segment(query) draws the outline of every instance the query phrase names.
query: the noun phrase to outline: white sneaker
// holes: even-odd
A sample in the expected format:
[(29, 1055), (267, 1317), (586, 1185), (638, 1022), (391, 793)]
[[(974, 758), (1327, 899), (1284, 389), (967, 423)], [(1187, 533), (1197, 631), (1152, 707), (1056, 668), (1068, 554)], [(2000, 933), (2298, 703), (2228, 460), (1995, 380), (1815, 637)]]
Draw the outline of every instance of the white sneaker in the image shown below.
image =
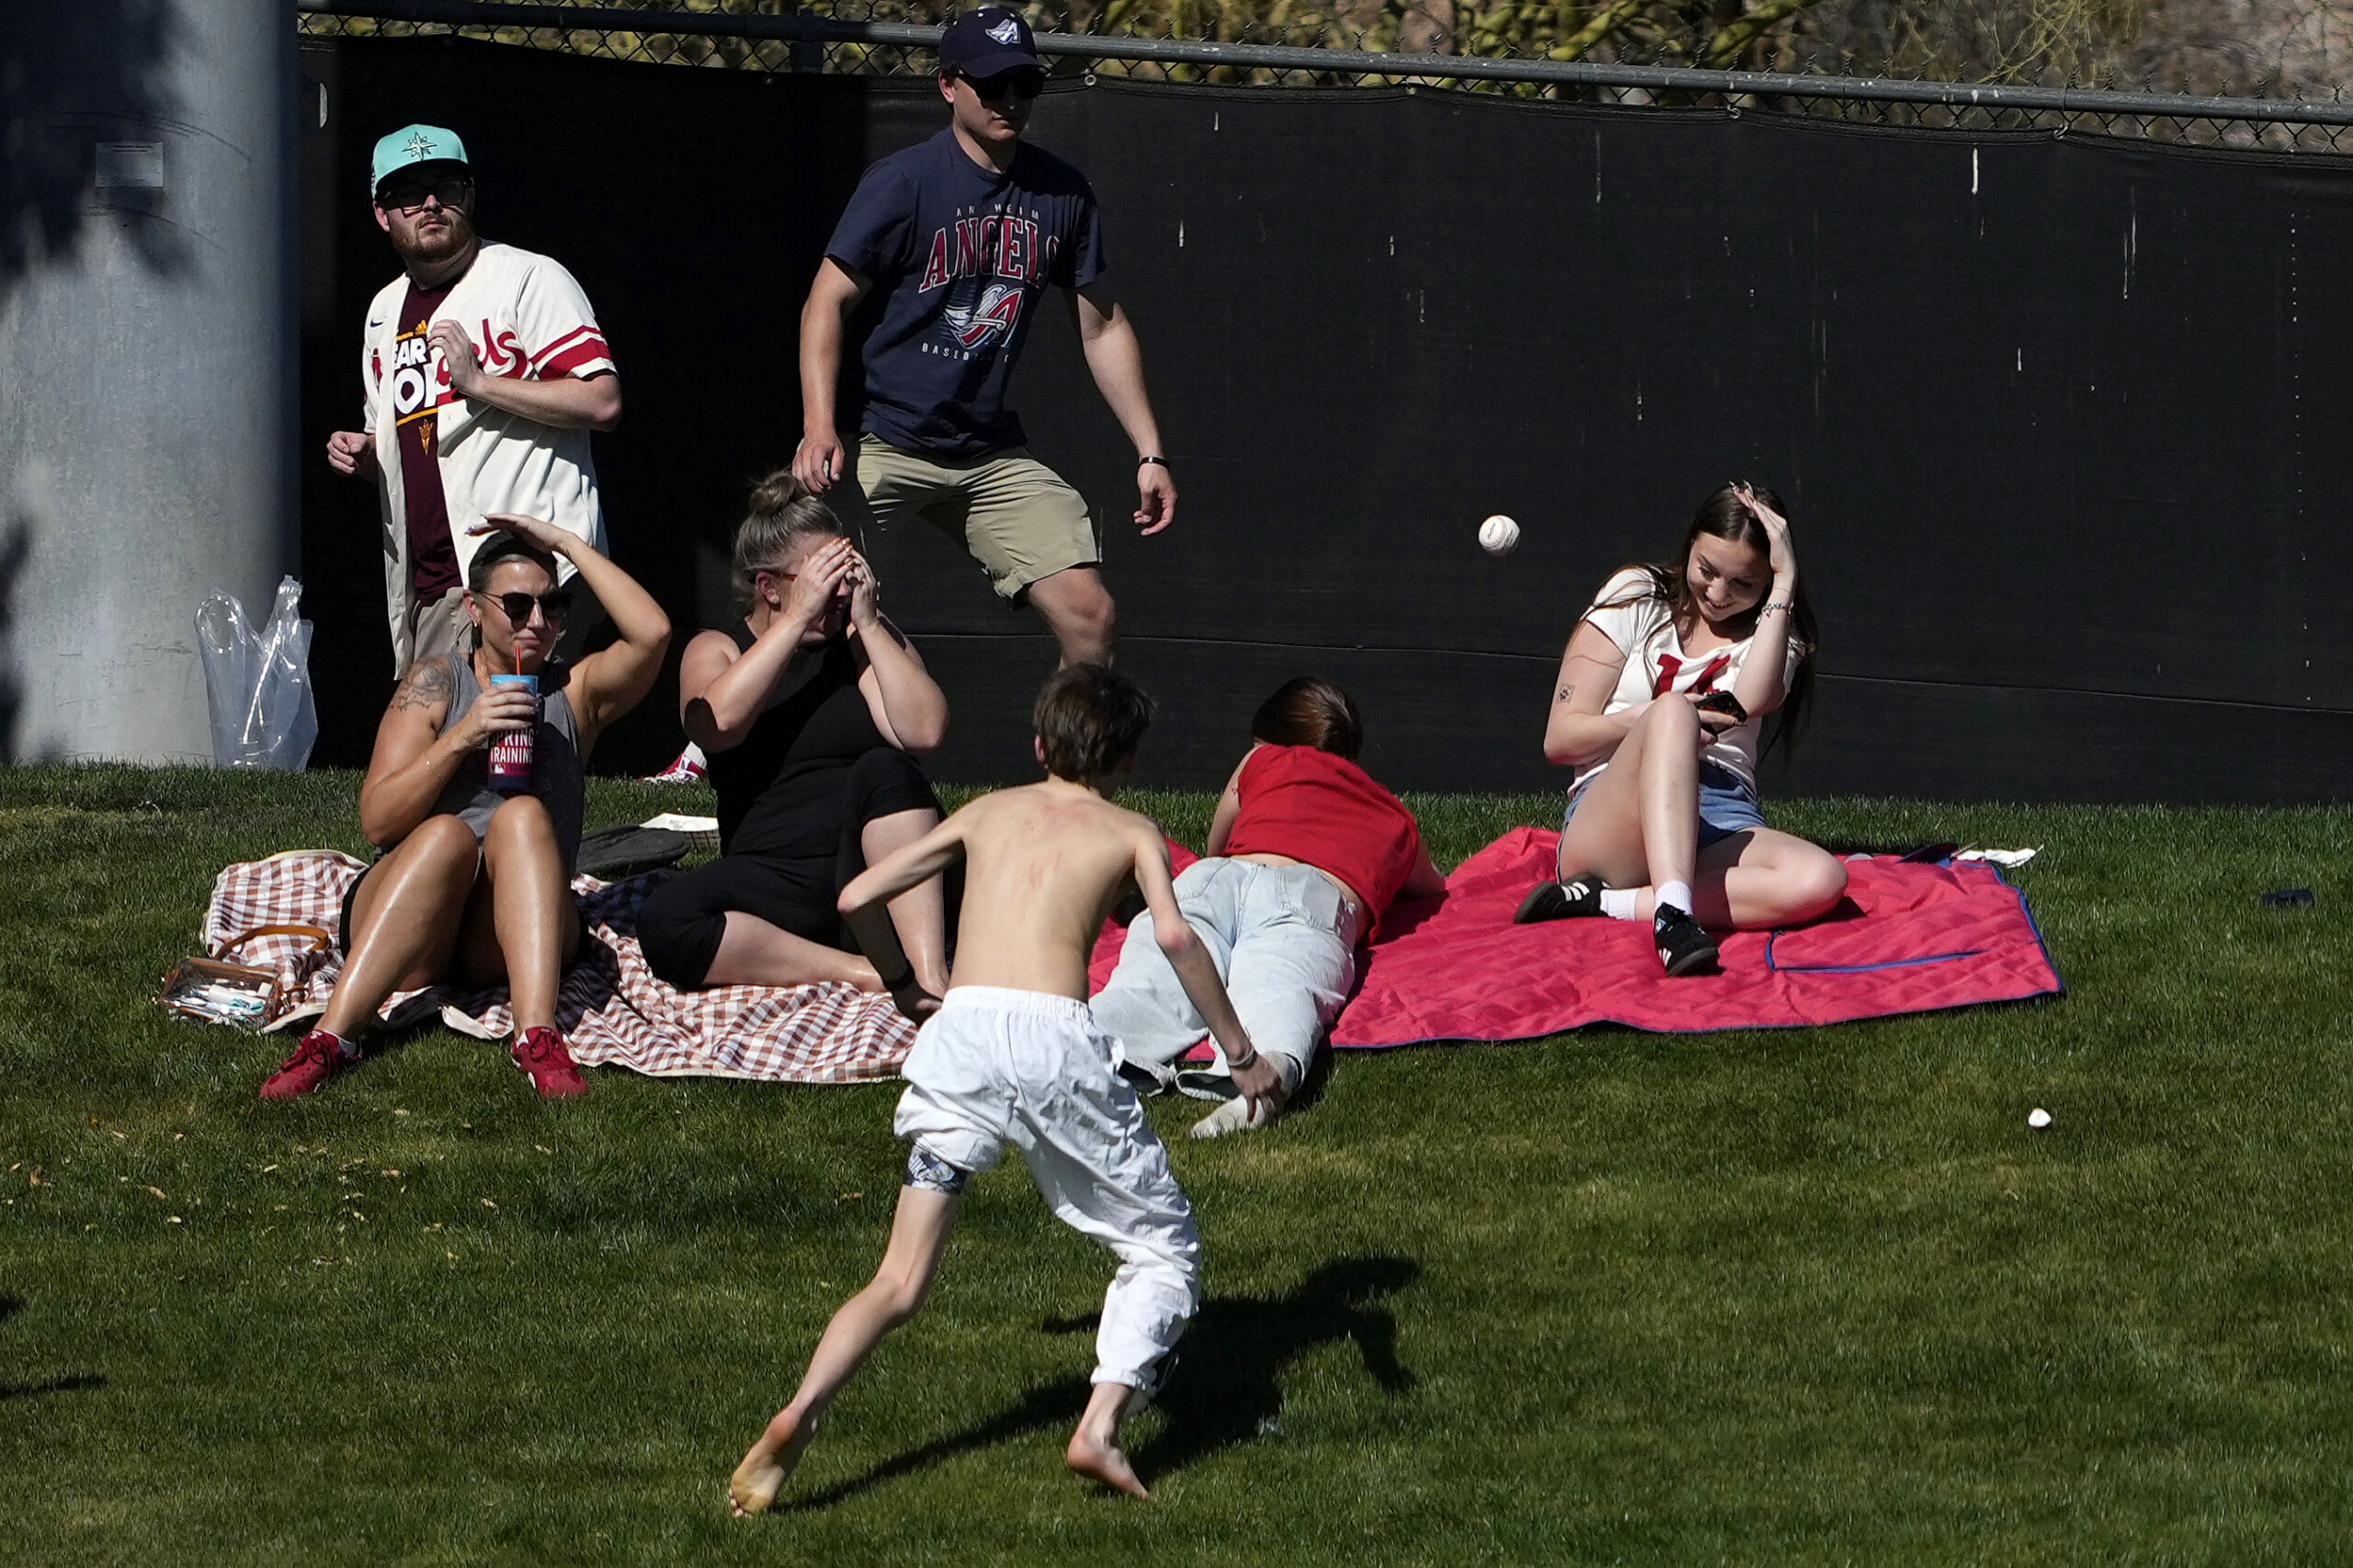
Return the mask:
[(1267, 1125), (1281, 1113), (1262, 1107), (1256, 1115), (1253, 1116), (1250, 1102), (1237, 1095), (1195, 1123), (1189, 1131), (1188, 1137), (1198, 1140), (1211, 1139), (1245, 1131), (1258, 1130)]

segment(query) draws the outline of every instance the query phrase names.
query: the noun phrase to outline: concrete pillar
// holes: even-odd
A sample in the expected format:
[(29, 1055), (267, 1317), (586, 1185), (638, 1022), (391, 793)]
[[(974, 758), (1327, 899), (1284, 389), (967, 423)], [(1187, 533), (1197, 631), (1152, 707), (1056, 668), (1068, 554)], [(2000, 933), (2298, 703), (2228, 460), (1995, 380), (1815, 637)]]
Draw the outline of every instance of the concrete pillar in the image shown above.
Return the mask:
[(222, 587), (265, 619), (278, 578), (294, 565), (295, 297), (292, 176), (293, 14), (286, 0), (32, 0), (0, 49), (0, 748), (9, 759), (210, 760), (210, 744), (192, 616), (207, 592)]

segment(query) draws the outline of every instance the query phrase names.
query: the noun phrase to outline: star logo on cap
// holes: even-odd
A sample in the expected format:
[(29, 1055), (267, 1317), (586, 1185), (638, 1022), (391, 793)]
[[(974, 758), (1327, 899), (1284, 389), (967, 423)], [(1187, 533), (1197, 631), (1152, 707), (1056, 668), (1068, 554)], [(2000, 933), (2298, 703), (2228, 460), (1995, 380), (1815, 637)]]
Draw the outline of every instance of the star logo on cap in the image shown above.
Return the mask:
[(411, 159), (421, 159), (429, 155), (434, 150), (434, 143), (420, 131), (405, 145), (403, 150)]

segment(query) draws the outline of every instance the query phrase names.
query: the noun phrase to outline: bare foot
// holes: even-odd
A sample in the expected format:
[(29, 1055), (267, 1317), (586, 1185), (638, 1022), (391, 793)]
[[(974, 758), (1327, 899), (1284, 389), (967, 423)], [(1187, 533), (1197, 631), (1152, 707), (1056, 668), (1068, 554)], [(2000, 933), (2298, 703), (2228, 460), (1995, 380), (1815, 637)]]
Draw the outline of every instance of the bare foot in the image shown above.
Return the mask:
[(1066, 1462), (1076, 1471), (1139, 1499), (1149, 1500), (1150, 1494), (1137, 1477), (1118, 1440), (1120, 1423), (1132, 1408), (1143, 1403), (1133, 1387), (1106, 1381), (1093, 1385), (1089, 1400), (1066, 1450)]
[(1142, 1500), (1150, 1500), (1150, 1494), (1134, 1472), (1124, 1451), (1113, 1440), (1094, 1435), (1084, 1423), (1072, 1437), (1066, 1450), (1066, 1461), (1074, 1471)]
[(742, 1517), (767, 1512), (815, 1434), (816, 1419), (800, 1420), (789, 1407), (774, 1417), (733, 1473), (729, 1489), (732, 1513)]

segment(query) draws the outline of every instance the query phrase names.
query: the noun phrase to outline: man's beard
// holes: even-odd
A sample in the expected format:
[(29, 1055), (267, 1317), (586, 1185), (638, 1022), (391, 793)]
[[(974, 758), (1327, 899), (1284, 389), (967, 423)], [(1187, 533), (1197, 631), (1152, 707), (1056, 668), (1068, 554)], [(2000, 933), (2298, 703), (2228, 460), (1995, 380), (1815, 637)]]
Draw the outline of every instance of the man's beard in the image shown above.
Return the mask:
[(392, 236), (395, 252), (404, 264), (432, 267), (448, 261), (461, 254), (473, 238), (470, 219), (453, 212), (438, 237), (417, 233), (404, 239), (395, 231)]

